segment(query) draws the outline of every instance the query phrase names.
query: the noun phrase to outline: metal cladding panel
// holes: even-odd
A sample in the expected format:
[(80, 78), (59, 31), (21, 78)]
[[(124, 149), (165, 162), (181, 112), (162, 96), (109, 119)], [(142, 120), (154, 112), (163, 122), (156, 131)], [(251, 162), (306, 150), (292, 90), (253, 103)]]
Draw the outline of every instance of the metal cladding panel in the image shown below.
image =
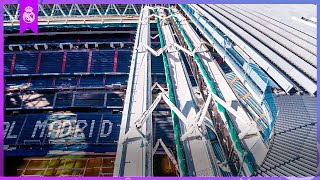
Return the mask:
[(77, 117), (77, 125), (76, 129), (78, 129), (73, 132), (75, 138), (73, 139), (74, 141), (73, 142), (77, 141), (89, 143), (93, 144), (97, 142), (97, 139), (99, 135), (99, 130), (101, 122), (101, 114), (78, 114)]
[(66, 59), (65, 72), (68, 73), (85, 72), (87, 71), (88, 62), (89, 52), (82, 51), (76, 52), (78, 51), (69, 51), (68, 50)]
[(299, 46), (294, 45), (289, 48), (300, 56), (304, 58), (304, 60), (311, 64), (312, 65), (317, 67), (317, 62), (315, 58), (316, 58), (316, 56), (308, 51), (299, 47)]
[(111, 72), (113, 71), (114, 59), (114, 51), (106, 50), (94, 50), (96, 51), (92, 51), (92, 59), (90, 72)]
[(245, 63), (243, 66), (243, 70), (244, 69), (246, 74), (254, 81), (256, 85), (260, 88), (261, 92), (264, 92), (266, 89), (268, 85), (268, 80), (262, 72), (257, 70), (257, 68), (252, 64)]
[(301, 61), (301, 59), (300, 58), (296, 56), (292, 56), (291, 59), (292, 62), (296, 62), (293, 64), (295, 64), (299, 67), (304, 67), (302, 68), (298, 68), (300, 69), (307, 73), (312, 79), (317, 80), (317, 69), (311, 65), (305, 62), (306, 61)]
[[(296, 30), (298, 29), (291, 28), (285, 25), (268, 18), (259, 13), (253, 12), (255, 11), (248, 12), (248, 10), (243, 9), (245, 8), (240, 7), (239, 9), (240, 9), (245, 12), (246, 12), (246, 15), (250, 15), (250, 17), (254, 17), (262, 24), (270, 28), (270, 29), (274, 29), (277, 32), (281, 34), (289, 39), (294, 40), (297, 44), (301, 45), (305, 48), (309, 46), (304, 46), (302, 45), (312, 44), (316, 44), (316, 43), (315, 39), (309, 36), (301, 31)], [(311, 51), (314, 53), (316, 53), (316, 51)], [(309, 50), (310, 50), (310, 48), (306, 48)]]
[(221, 44), (224, 44), (227, 40), (222, 34), (218, 32), (214, 26), (210, 23), (208, 23), (206, 19), (203, 18), (203, 17), (196, 13), (193, 14), (195, 18), (199, 21), (199, 25), (203, 25), (213, 37), (214, 38)]
[[(39, 145), (43, 143), (43, 141), (46, 136), (46, 128), (49, 118), (50, 120), (50, 115), (46, 114), (31, 114), (27, 116), (25, 125), (21, 130), (21, 135), (19, 139), (18, 140), (18, 144), (23, 144), (21, 145), (28, 144), (35, 144)], [(40, 128), (43, 127), (45, 128)]]
[(7, 88), (9, 88), (11, 86), (17, 86), (28, 83), (28, 77), (18, 77), (20, 78), (12, 77), (8, 77), (7, 79), (6, 77), (5, 86)]
[(31, 88), (52, 88), (53, 85), (52, 81), (53, 83), (53, 77), (51, 76), (52, 77), (48, 76), (41, 76), (37, 77), (32, 77), (31, 80), (31, 84), (32, 84)]
[(75, 106), (104, 106), (105, 97), (105, 93), (103, 92), (77, 92), (76, 94), (75, 92), (74, 105)]
[[(277, 6), (273, 5), (236, 5), (240, 8), (245, 9), (249, 13), (253, 14), (267, 21), (271, 24), (275, 24), (281, 28), (286, 30), (296, 35), (305, 39), (310, 42), (316, 42), (316, 29), (310, 26), (304, 25), (297, 21), (292, 20), (292, 16), (301, 17), (312, 16), (316, 16), (316, 6), (312, 5), (305, 5), (301, 6), (289, 5), (278, 5)], [(266, 8), (269, 11), (265, 11)]]
[(4, 56), (4, 72), (5, 76), (6, 74), (10, 74), (10, 70), (13, 57), (13, 53), (5, 53)]
[[(262, 68), (280, 85), (287, 92), (291, 90), (293, 88), (294, 84), (280, 71), (272, 64), (266, 59), (262, 56), (260, 54), (261, 50), (260, 52), (255, 49), (252, 49), (249, 44), (248, 44), (244, 41), (242, 39), (227, 28), (225, 27), (218, 21), (212, 16), (210, 16), (206, 11), (205, 13), (204, 9), (208, 10), (209, 9), (205, 6), (201, 6), (201, 8), (197, 6), (193, 6), (198, 9), (202, 11), (209, 20), (216, 24), (220, 29), (221, 30), (225, 32), (229, 32), (226, 34), (234, 41), (251, 56), (256, 62)], [(246, 36), (247, 43), (248, 42), (250, 42), (253, 47), (255, 43), (259, 43), (254, 38), (250, 36)], [(245, 34), (245, 32), (242, 32), (241, 35)], [(213, 34), (212, 32), (208, 35)], [(263, 47), (265, 46), (260, 46)]]
[(108, 115), (106, 114), (102, 116), (101, 127), (100, 132), (97, 143), (100, 144), (108, 143), (113, 144), (116, 146), (119, 136), (121, 119), (121, 115)]
[(278, 44), (276, 45), (275, 45), (273, 49), (275, 49), (279, 52), (281, 52), (281, 55), (285, 57), (289, 62), (293, 64), (299, 69), (304, 72), (309, 76), (316, 80), (316, 68), (315, 68), (311, 65), (297, 56), (293, 55), (292, 52), (288, 51), (287, 48), (284, 47)]
[(311, 80), (309, 79), (305, 76), (299, 73), (300, 72), (296, 69), (292, 69), (288, 74), (289, 76), (294, 77), (297, 82), (298, 83), (310, 93), (313, 94), (317, 91), (317, 84)]
[[(216, 45), (217, 49), (221, 53), (225, 52), (225, 57), (226, 61), (230, 67), (234, 70), (242, 81), (249, 85), (253, 92), (250, 92), (260, 98), (261, 94), (267, 92), (267, 93), (271, 92), (271, 88), (269, 85), (268, 79), (263, 72), (258, 69), (254, 64), (250, 64), (246, 65), (246, 60), (237, 53), (233, 48), (229, 48), (222, 50), (221, 47), (225, 45), (225, 41), (221, 44)], [(270, 101), (266, 101), (266, 113), (270, 115), (268, 120), (270, 124), (265, 134), (269, 137), (272, 128), (276, 119), (276, 116), (273, 111), (275, 109), (273, 101), (268, 100)], [(206, 23), (205, 25), (195, 21), (193, 16), (184, 5), (181, 5), (185, 11), (191, 18), (195, 23), (211, 41), (211, 43), (215, 43), (211, 36), (209, 35), (207, 29), (203, 26), (208, 26), (208, 22), (204, 21)]]
[(76, 87), (77, 85), (78, 80), (77, 79), (75, 76), (65, 77), (62, 76), (57, 78), (55, 84), (56, 82), (56, 86), (61, 87)]
[[(295, 75), (290, 74), (290, 71), (295, 68), (270, 49), (256, 39), (252, 37), (249, 33), (240, 28), (235, 24), (225, 18), (210, 8), (204, 5), (200, 5), (200, 7), (204, 10), (208, 11), (208, 12), (212, 15), (206, 14), (206, 16), (210, 18), (211, 15), (211, 19), (211, 20), (216, 22), (216, 21), (220, 23), (223, 22), (227, 27), (227, 28), (222, 26), (225, 26), (221, 24), (219, 25), (223, 28), (223, 32), (224, 30), (228, 32), (228, 34), (226, 35), (233, 34), (234, 31), (235, 32), (243, 38), (243, 40), (239, 39), (240, 38), (233, 35), (233, 40), (236, 40), (238, 44), (239, 43), (240, 43), (240, 47), (242, 47), (242, 49), (246, 49), (246, 51), (249, 51), (249, 55), (257, 52), (253, 52), (248, 46), (249, 45), (242, 41), (245, 40), (246, 42), (250, 42), (251, 46), (253, 47), (265, 56), (281, 69), (293, 79), (300, 82), (297, 83), (304, 88), (307, 91), (312, 94), (316, 91), (314, 87), (316, 87), (316, 83), (315, 83), (310, 79), (302, 73), (298, 71), (297, 70)], [(298, 79), (302, 78), (307, 82), (308, 80), (308, 84), (311, 84), (311, 86), (305, 85), (303, 82), (302, 84)], [(271, 77), (275, 80), (277, 80), (276, 75), (275, 77)], [(231, 33), (230, 29), (234, 30)], [(267, 69), (266, 68), (262, 66), (263, 69)], [(281, 74), (280, 72), (277, 76)], [(215, 21), (213, 18), (214, 15)], [(295, 77), (299, 76), (299, 78)]]
[[(228, 5), (219, 5), (219, 7), (235, 15), (234, 13), (236, 13), (236, 17), (240, 19), (255, 28), (269, 37), (273, 40), (282, 45), (293, 52), (294, 53), (298, 55), (308, 62), (316, 66), (316, 61), (309, 61), (309, 57), (314, 56), (309, 51), (303, 44), (298, 43), (293, 39), (297, 38), (298, 39), (297, 37), (291, 38), (291, 39), (283, 34), (282, 31), (284, 30), (277, 28), (278, 27), (274, 26), (271, 28), (262, 23), (260, 19), (247, 13), (242, 11), (238, 8)], [(301, 43), (307, 44), (309, 44), (305, 42)]]
[[(28, 74), (35, 73), (36, 71), (36, 67), (37, 61), (36, 61), (38, 57), (38, 52), (17, 52), (16, 55), (16, 59), (14, 67), (14, 74)], [(34, 61), (31, 60), (33, 59)]]
[(271, 144), (269, 152), (263, 164), (256, 170), (254, 175), (258, 176), (262, 175), (293, 176), (315, 176), (317, 167), (316, 156), (317, 158), (317, 113), (316, 104), (317, 102), (316, 97), (293, 95), (295, 96), (275, 96), (275, 101), (280, 111), (275, 127), (275, 135)]
[(311, 56), (309, 60), (311, 62), (315, 62), (316, 67), (317, 65), (317, 56)]
[[(53, 52), (55, 51), (47, 51), (49, 52), (43, 51), (41, 57), (41, 61), (39, 71), (40, 69), (40, 73), (61, 73), (61, 69), (63, 61), (63, 55), (64, 53), (59, 51)], [(33, 59), (32, 61), (37, 61), (37, 59)]]
[[(261, 107), (253, 97), (250, 96), (244, 100), (243, 101), (245, 105), (246, 106), (252, 108), (253, 112), (259, 115), (264, 113)], [(239, 96), (242, 97), (249, 92), (246, 88), (246, 87), (242, 85), (242, 83), (238, 80), (237, 80), (233, 83), (232, 87)], [(256, 121), (258, 124), (259, 129), (263, 132), (264, 132), (268, 125), (269, 124), (265, 116), (264, 118), (260, 118)], [(235, 76), (234, 72), (229, 72), (231, 73), (226, 74), (228, 81), (230, 82)], [(250, 111), (249, 111), (249, 113), (254, 113)], [(268, 136), (266, 139), (269, 138)]]
[[(211, 5), (210, 7), (223, 15), (229, 19), (224, 19), (231, 21), (241, 28), (245, 29), (247, 32), (251, 34), (268, 46), (269, 48), (278, 53), (292, 63), (296, 65), (296, 66), (314, 79), (316, 79), (317, 78), (315, 74), (313, 74), (313, 71), (309, 71), (310, 67), (309, 68), (310, 65), (300, 58), (286, 48), (282, 46), (278, 43), (266, 36), (265, 34), (250, 26), (244, 22), (237, 19), (237, 16), (231, 15), (228, 13), (222, 10), (216, 6)], [(291, 58), (295, 58), (294, 60)]]
[(23, 128), (26, 117), (27, 116), (24, 115), (20, 116), (12, 116), (14, 117), (5, 116), (4, 125), (4, 144), (7, 145), (16, 145), (16, 143), (19, 137), (20, 133)]

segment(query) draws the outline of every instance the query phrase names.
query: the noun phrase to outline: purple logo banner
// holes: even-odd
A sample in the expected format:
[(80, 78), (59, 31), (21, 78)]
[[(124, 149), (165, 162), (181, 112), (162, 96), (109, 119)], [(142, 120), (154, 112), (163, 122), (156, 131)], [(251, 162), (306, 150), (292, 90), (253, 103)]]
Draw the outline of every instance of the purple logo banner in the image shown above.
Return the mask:
[(20, 34), (22, 34), (29, 28), (36, 34), (38, 34), (38, 0), (21, 0), (20, 5)]

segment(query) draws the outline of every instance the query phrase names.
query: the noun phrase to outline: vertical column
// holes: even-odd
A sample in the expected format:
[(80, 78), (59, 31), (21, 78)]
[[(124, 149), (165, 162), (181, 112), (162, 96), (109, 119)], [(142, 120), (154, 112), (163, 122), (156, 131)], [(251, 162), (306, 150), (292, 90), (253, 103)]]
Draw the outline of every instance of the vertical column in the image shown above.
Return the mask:
[(105, 76), (104, 74), (103, 79), (102, 85), (105, 86), (106, 84), (106, 74)]
[(157, 78), (158, 77), (154, 76), (154, 83), (157, 82)]
[(55, 87), (56, 85), (56, 77), (54, 77), (52, 82), (52, 86)]
[(67, 51), (64, 51), (63, 60), (61, 72), (64, 73), (65, 71), (66, 62), (67, 56)]
[(77, 87), (80, 87), (81, 77), (82, 76), (78, 76), (77, 79)]
[(131, 32), (130, 34), (130, 38), (129, 36), (128, 42), (131, 42), (132, 36)]
[(89, 53), (88, 61), (87, 72), (90, 73), (91, 66), (92, 56), (92, 50), (90, 50)]
[(42, 51), (40, 51), (38, 55), (38, 59), (36, 69), (36, 73), (39, 73), (40, 65), (41, 61)]
[(31, 77), (29, 77), (28, 80), (27, 87), (25, 89), (29, 88), (30, 86), (31, 81)]
[(117, 72), (117, 66), (118, 54), (118, 50), (116, 49), (114, 56), (114, 61), (113, 72)]
[(13, 52), (13, 56), (10, 70), (10, 74), (13, 74), (14, 70), (15, 63), (16, 59), (16, 52)]

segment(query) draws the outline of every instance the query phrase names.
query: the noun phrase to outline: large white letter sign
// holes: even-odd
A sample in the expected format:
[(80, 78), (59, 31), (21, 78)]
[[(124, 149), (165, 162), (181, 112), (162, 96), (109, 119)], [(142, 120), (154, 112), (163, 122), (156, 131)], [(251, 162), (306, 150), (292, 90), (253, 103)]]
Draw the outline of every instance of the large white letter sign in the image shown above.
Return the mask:
[(4, 137), (6, 137), (6, 135), (9, 129), (10, 125), (10, 123), (8, 122), (4, 122), (4, 127), (5, 125), (4, 132)]
[(70, 136), (70, 133), (72, 137), (72, 134), (71, 134), (73, 129), (74, 126), (72, 125), (75, 124), (70, 122), (72, 121), (68, 120), (63, 120), (62, 122), (62, 126), (60, 131), (59, 138), (67, 137)]
[[(108, 120), (103, 120), (102, 125), (101, 132), (100, 133), (100, 137), (107, 137), (111, 134), (112, 130), (112, 127), (113, 123)], [(105, 134), (105, 128), (106, 124), (109, 124), (109, 126), (107, 134)]]
[(55, 121), (49, 124), (48, 138), (49, 137), (53, 138), (51, 136), (52, 133), (54, 133), (55, 138), (58, 138), (60, 133), (61, 125), (61, 121)]
[[(86, 120), (78, 120), (76, 126), (75, 132), (74, 133), (74, 137), (78, 137), (79, 132), (80, 134), (80, 136), (84, 138), (85, 138), (84, 130), (88, 125)], [(80, 125), (81, 123), (85, 125), (81, 128)]]
[(17, 135), (11, 135), (12, 132), (16, 123), (16, 121), (12, 121), (12, 123), (6, 138), (9, 139), (13, 139), (17, 138)]
[(31, 138), (34, 138), (37, 132), (37, 129), (41, 129), (40, 138), (42, 138), (45, 132), (46, 126), (47, 126), (47, 122), (45, 122), (37, 121), (32, 134)]
[(95, 123), (95, 119), (94, 121), (93, 119), (90, 127), (89, 137), (91, 138), (93, 133)]

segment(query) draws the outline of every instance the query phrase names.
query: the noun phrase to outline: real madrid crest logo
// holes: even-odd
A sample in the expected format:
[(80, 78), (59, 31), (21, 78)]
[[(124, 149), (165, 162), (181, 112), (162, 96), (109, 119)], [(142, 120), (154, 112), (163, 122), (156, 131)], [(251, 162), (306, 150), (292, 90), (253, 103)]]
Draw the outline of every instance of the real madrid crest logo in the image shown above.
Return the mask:
[(35, 19), (35, 14), (31, 11), (33, 11), (33, 8), (29, 6), (28, 6), (25, 8), (25, 12), (23, 14), (23, 19), (25, 23), (32, 23)]

